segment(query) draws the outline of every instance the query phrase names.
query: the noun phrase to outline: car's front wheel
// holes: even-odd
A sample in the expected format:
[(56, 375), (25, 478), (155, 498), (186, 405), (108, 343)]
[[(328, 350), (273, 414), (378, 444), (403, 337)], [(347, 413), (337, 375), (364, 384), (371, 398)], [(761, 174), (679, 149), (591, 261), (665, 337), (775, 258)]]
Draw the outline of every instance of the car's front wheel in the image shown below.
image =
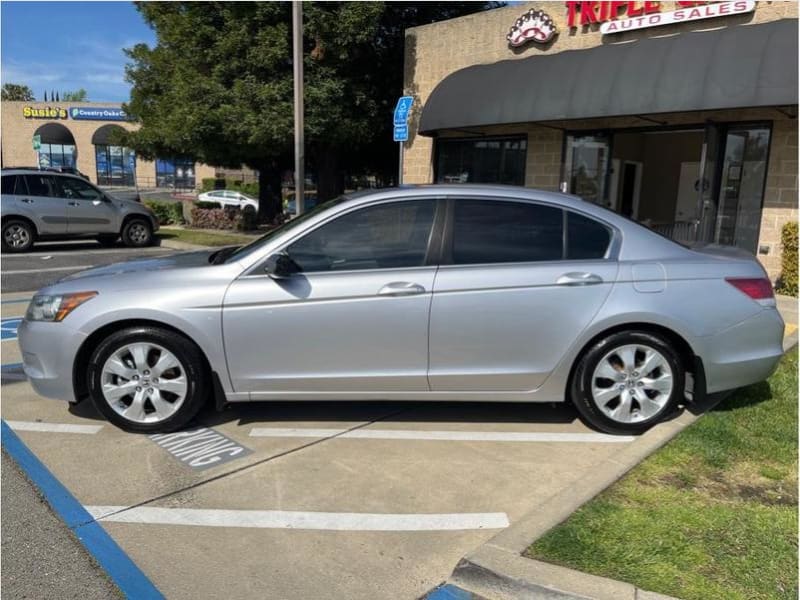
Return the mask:
[(127, 221), (122, 231), (122, 237), (123, 241), (127, 246), (134, 247), (143, 247), (151, 245), (153, 240), (153, 228), (146, 218), (134, 218)]
[(155, 327), (137, 326), (114, 332), (101, 342), (91, 356), (86, 374), (91, 399), (96, 408), (111, 422), (128, 431), (137, 432), (169, 432), (183, 427), (197, 414), (206, 401), (209, 387), (201, 352), (191, 341), (178, 334)]
[(2, 228), (2, 250), (5, 252), (23, 252), (27, 251), (33, 246), (34, 238), (34, 231), (32, 226), (26, 220), (12, 219), (3, 223)]
[(685, 370), (675, 349), (666, 338), (649, 332), (631, 331), (614, 333), (596, 342), (583, 354), (578, 363), (571, 382), (571, 396), (573, 404), (586, 422), (604, 432), (615, 434), (642, 433), (674, 411), (684, 394)]

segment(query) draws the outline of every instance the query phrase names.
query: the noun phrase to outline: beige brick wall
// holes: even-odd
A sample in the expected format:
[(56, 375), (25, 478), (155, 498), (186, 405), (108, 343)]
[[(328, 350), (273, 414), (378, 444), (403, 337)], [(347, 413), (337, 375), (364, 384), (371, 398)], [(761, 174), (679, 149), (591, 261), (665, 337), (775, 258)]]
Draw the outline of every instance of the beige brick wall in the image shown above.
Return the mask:
[[(96, 163), (94, 147), (91, 142), (93, 135), (100, 127), (112, 123), (129, 130), (135, 130), (138, 125), (128, 122), (62, 119), (23, 118), (23, 107), (28, 106), (37, 108), (60, 107), (66, 109), (72, 105), (97, 107), (120, 108), (120, 103), (54, 102), (50, 103), (38, 102), (3, 102), (0, 106), (0, 142), (3, 166), (36, 166), (38, 159), (37, 154), (32, 147), (32, 138), (38, 128), (47, 123), (58, 123), (70, 130), (75, 141), (77, 153), (76, 167), (96, 183)], [(156, 174), (154, 162), (137, 158), (136, 165), (137, 180), (140, 186), (154, 186)], [(196, 173), (196, 185), (200, 186), (202, 178), (215, 176), (215, 168), (198, 162), (195, 167)]]

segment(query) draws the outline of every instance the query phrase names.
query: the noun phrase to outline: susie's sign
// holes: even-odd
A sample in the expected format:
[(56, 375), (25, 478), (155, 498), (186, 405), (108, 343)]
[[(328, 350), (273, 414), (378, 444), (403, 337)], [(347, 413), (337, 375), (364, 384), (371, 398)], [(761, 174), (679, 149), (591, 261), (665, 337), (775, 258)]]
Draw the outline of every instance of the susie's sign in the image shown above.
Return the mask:
[(756, 4), (755, 0), (733, 0), (713, 3), (690, 1), (677, 1), (677, 10), (662, 12), (661, 2), (649, 1), (640, 2), (620, 1), (566, 1), (568, 27), (573, 28), (584, 25), (600, 24), (600, 33), (609, 34), (646, 28), (753, 12)]

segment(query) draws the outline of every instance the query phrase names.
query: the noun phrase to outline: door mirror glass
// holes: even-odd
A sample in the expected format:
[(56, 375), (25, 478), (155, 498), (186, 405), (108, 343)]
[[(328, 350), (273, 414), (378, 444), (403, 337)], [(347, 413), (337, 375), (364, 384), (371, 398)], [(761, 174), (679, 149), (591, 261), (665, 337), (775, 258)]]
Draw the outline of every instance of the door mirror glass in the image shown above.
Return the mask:
[(287, 254), (273, 254), (267, 259), (264, 270), (272, 279), (282, 279), (287, 278), (300, 271), (298, 266)]

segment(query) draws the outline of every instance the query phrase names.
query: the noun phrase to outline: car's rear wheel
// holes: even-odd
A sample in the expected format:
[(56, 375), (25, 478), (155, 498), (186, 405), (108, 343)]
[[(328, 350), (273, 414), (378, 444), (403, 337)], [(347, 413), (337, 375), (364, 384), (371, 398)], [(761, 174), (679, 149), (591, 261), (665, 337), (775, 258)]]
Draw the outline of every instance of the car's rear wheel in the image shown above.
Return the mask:
[(597, 429), (614, 434), (642, 433), (674, 411), (684, 394), (685, 370), (679, 356), (668, 340), (659, 335), (641, 331), (631, 331), (611, 334), (595, 343), (583, 354), (578, 363), (571, 382), (571, 396), (573, 404), (586, 422)]
[(155, 327), (142, 326), (123, 329), (112, 334), (100, 343), (90, 359), (86, 375), (91, 399), (96, 408), (111, 422), (128, 431), (137, 432), (168, 432), (184, 427), (198, 412), (206, 401), (209, 387), (200, 350), (189, 340), (178, 334)]
[(122, 231), (122, 237), (123, 241), (127, 246), (134, 247), (143, 247), (148, 246), (152, 243), (153, 237), (153, 231), (152, 226), (145, 218), (133, 218), (126, 222)]
[(5, 252), (24, 252), (29, 250), (33, 245), (35, 233), (33, 228), (29, 222), (18, 219), (10, 219), (2, 224), (2, 250)]

